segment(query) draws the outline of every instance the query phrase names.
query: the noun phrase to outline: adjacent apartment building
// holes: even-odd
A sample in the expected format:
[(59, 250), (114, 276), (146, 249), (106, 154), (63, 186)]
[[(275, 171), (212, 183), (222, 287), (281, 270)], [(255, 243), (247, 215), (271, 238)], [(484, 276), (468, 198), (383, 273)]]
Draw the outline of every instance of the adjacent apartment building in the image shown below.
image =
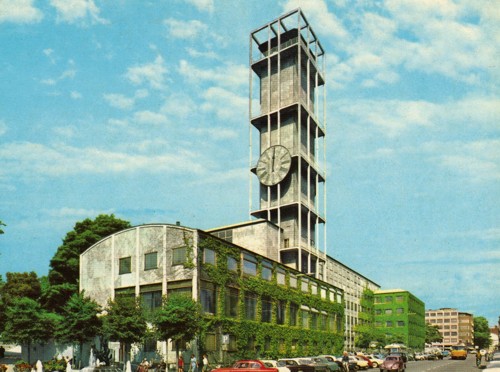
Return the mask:
[(464, 344), (469, 347), (473, 347), (474, 343), (473, 315), (469, 313), (463, 312), (453, 308), (441, 308), (437, 310), (427, 310), (425, 314), (425, 322), (438, 327), (439, 331), (443, 338), (442, 342), (438, 343), (433, 343), (433, 346), (444, 348), (459, 344)]
[(409, 348), (416, 350), (423, 350), (425, 345), (425, 304), (413, 294), (403, 289), (393, 289), (389, 290), (379, 290), (374, 292), (374, 309), (375, 313), (374, 318), (376, 327), (384, 332), (388, 340), (392, 339), (403, 343)]

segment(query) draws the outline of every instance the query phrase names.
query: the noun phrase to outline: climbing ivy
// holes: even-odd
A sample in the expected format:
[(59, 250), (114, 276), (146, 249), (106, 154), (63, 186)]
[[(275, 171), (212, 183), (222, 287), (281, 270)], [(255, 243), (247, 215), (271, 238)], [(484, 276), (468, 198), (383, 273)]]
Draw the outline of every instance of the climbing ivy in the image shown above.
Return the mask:
[[(344, 313), (344, 307), (342, 303), (334, 302), (321, 298), (320, 293), (313, 295), (310, 290), (306, 293), (300, 290), (300, 282), (295, 289), (289, 286), (290, 270), (285, 270), (285, 278), (286, 286), (277, 285), (276, 273), (278, 267), (285, 268), (277, 263), (273, 263), (273, 278), (269, 281), (261, 278), (263, 258), (256, 255), (257, 263), (257, 276), (242, 275), (241, 262), (241, 249), (211, 236), (202, 236), (199, 243), (198, 261), (202, 278), (216, 284), (216, 315), (205, 314), (206, 326), (205, 330), (211, 330), (236, 336), (237, 350), (231, 354), (236, 358), (244, 358), (267, 357), (272, 358), (339, 353), (343, 350), (343, 329), (321, 329), (304, 329), (301, 324), (303, 310), (299, 309), (297, 316), (297, 326), (288, 326), (290, 319), (290, 311), (286, 311), (285, 325), (277, 324), (277, 300), (284, 301), (288, 310), (291, 303), (316, 309), (319, 314), (325, 314), (336, 319), (343, 319)], [(234, 287), (239, 290), (238, 305), (238, 316), (234, 318), (225, 315), (224, 303), (227, 287)], [(257, 295), (256, 317), (254, 321), (245, 318), (245, 293), (253, 293)], [(260, 322), (262, 314), (262, 295), (270, 297), (273, 303), (270, 323)], [(206, 248), (216, 252), (217, 261), (215, 265), (203, 262), (203, 252)], [(239, 262), (236, 272), (229, 269), (227, 265), (229, 256)], [(309, 277), (309, 287), (312, 281)]]

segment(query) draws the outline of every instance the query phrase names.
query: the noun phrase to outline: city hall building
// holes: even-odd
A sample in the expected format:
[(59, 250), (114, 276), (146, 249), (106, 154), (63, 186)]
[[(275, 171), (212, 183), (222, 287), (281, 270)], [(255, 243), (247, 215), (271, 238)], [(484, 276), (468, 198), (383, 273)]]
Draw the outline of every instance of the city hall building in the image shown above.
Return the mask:
[[(132, 295), (141, 297), (145, 306), (153, 309), (160, 305), (161, 297), (176, 292), (185, 293), (201, 303), (205, 315), (215, 327), (189, 346), (209, 351), (217, 361), (233, 352), (241, 354), (247, 351), (260, 355), (287, 356), (339, 353), (344, 347), (353, 350), (363, 291), (380, 289), (377, 284), (327, 255), (326, 222), (326, 101), (324, 49), (301, 10), (296, 9), (250, 33), (250, 163), (249, 170), (252, 174), (249, 194), (251, 220), (203, 231), (178, 225), (160, 224), (139, 226), (119, 232), (97, 243), (80, 256), (80, 289), (102, 305), (119, 295)], [(163, 344), (162, 353), (168, 356), (172, 349)]]

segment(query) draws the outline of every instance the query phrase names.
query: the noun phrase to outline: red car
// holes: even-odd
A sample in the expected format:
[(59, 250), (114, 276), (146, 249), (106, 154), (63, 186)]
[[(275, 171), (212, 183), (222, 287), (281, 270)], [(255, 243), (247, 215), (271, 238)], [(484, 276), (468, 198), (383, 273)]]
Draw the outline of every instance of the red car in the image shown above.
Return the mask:
[(384, 371), (392, 372), (390, 371), (404, 372), (406, 367), (404, 360), (402, 356), (396, 355), (390, 355), (385, 358), (385, 359), (383, 363), (379, 366), (381, 372), (386, 372)]
[(278, 368), (273, 368), (267, 367), (259, 360), (241, 360), (234, 363), (231, 367), (217, 368), (212, 370), (212, 372), (255, 372), (259, 371), (266, 372), (278, 372)]

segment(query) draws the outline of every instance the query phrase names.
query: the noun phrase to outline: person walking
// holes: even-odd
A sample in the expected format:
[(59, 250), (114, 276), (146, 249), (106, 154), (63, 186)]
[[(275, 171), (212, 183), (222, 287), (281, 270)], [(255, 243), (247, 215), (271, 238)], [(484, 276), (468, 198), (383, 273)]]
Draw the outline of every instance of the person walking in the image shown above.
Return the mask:
[(180, 355), (178, 361), (178, 372), (184, 372), (184, 361), (182, 355)]
[(191, 355), (190, 364), (190, 372), (198, 372), (197, 369), (198, 369), (197, 362), (196, 358), (194, 354)]
[(349, 372), (349, 356), (347, 352), (348, 351), (344, 351), (343, 353), (342, 360), (342, 365), (345, 372)]
[(206, 354), (203, 354), (202, 363), (203, 363), (202, 368), (202, 372), (208, 372), (209, 368), (209, 364), (208, 357)]

